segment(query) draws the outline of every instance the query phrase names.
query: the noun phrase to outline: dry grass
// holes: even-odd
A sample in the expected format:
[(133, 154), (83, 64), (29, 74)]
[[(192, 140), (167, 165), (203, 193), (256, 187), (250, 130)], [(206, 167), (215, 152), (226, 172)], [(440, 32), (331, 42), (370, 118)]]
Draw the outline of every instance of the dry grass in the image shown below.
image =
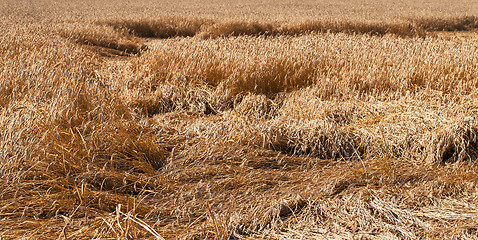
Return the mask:
[(145, 0), (135, 3), (111, 1), (43, 1), (6, 1), (1, 5), (0, 34), (0, 239), (409, 239), (478, 239), (478, 165), (478, 93), (477, 4), (473, 0), (456, 3), (403, 1), (399, 3), (388, 1), (306, 1), (292, 4), (288, 1), (193, 2), (189, 0), (161, 3)]

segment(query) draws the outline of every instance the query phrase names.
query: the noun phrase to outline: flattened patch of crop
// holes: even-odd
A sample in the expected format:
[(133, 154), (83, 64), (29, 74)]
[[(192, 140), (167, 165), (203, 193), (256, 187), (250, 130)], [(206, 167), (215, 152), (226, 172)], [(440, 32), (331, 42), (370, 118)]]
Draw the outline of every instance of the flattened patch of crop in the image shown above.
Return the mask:
[(83, 27), (73, 26), (66, 26), (61, 30), (59, 31), (59, 35), (68, 39), (74, 42), (85, 46), (89, 49), (103, 56), (127, 56), (138, 55), (147, 48), (141, 39), (130, 35), (124, 32), (116, 30), (112, 27), (104, 25), (92, 24), (87, 24)]
[(313, 32), (320, 33), (324, 33), (328, 32), (335, 33), (358, 34), (365, 34), (379, 36), (390, 34), (401, 37), (423, 37), (434, 31), (469, 31), (478, 28), (478, 18), (473, 16), (462, 16), (464, 17), (444, 18), (413, 18), (406, 20), (395, 22), (373, 22), (341, 21), (319, 20), (311, 20), (291, 22), (264, 22), (245, 20), (227, 20), (207, 18), (192, 18), (166, 17), (155, 19), (117, 20), (100, 22), (100, 24), (105, 24), (111, 26), (119, 31), (126, 31), (135, 36), (143, 38), (159, 38), (190, 37), (197, 36), (205, 38), (214, 37), (249, 36), (261, 36), (300, 35), (309, 34)]

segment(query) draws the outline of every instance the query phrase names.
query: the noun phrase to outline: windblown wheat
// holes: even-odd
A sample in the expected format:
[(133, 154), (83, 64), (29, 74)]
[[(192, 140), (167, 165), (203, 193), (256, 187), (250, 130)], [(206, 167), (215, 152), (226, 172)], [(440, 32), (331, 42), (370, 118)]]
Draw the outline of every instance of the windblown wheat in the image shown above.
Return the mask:
[(235, 239), (355, 239), (477, 238), (478, 148), (478, 67), (477, 2), (470, 0), (449, 3), (441, 1), (319, 1), (227, 1), (223, 2), (182, 0), (171, 2), (143, 1), (39, 1), (7, 0), (0, 4), (0, 220), (0, 239), (49, 239)]

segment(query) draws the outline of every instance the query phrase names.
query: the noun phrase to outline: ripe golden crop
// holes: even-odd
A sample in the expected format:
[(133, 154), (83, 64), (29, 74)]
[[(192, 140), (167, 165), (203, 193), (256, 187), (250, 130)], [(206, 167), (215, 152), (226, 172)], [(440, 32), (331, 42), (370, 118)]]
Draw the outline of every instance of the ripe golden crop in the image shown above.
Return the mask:
[(228, 239), (236, 238), (259, 239), (355, 239), (477, 238), (477, 223), (478, 94), (477, 3), (473, 0), (455, 2), (431, 1), (322, 1), (202, 1), (180, 0), (172, 2), (143, 0), (139, 1), (7, 1), (0, 5), (0, 239), (53, 239)]

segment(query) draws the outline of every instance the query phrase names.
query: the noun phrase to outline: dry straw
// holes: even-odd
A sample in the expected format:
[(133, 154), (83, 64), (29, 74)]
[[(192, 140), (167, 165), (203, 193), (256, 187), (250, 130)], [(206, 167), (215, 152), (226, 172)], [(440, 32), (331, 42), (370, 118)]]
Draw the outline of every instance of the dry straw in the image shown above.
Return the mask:
[[(335, 17), (320, 18), (309, 15), (310, 2), (292, 6), (292, 12), (305, 15), (293, 18), (278, 14), (291, 7), (282, 1), (269, 8), (250, 3), (265, 20), (241, 15), (241, 7), (234, 8), (228, 17), (192, 12), (189, 1), (181, 2), (174, 8), (165, 3), (162, 16), (158, 17), (158, 8), (147, 12), (120, 9), (116, 6), (59, 2), (56, 9), (45, 1), (38, 2), (34, 12), (21, 2), (6, 5), (0, 23), (0, 221), (0, 238), (11, 239), (294, 239), (355, 239), (477, 238), (477, 122), (478, 50), (476, 46), (477, 19), (472, 16), (457, 16), (450, 12), (441, 16), (431, 13), (443, 5), (435, 1), (430, 14), (411, 12), (412, 16), (393, 19), (382, 16), (377, 6), (369, 19), (352, 18), (339, 3), (329, 8)], [(212, 3), (203, 3), (212, 10), (220, 8)], [(406, 0), (405, 6), (422, 5)], [(390, 5), (398, 14), (400, 8)], [(73, 19), (68, 14), (82, 17)]]

